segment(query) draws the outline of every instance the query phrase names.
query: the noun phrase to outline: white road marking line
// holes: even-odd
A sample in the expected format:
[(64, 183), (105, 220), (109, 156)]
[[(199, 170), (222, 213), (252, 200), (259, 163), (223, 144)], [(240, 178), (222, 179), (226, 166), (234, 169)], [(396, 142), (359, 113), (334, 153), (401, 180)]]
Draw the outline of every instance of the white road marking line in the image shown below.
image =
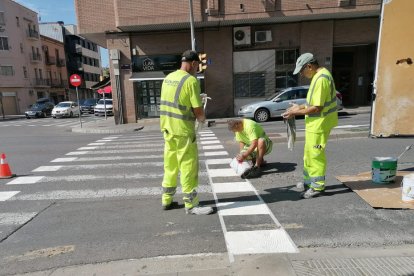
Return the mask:
[(52, 126), (53, 125), (40, 125), (46, 127)]
[(291, 241), (290, 237), (282, 227), (281, 229), (269, 230), (243, 231), (238, 231), (226, 232), (225, 237), (230, 251), (235, 255), (248, 254), (282, 253), (298, 253), (299, 251), (295, 245)]
[(0, 213), (0, 225), (20, 225), (25, 223), (34, 217), (38, 213), (34, 212), (24, 212), (14, 213), (9, 212), (5, 213)]
[(221, 142), (218, 140), (209, 140), (205, 141), (200, 141), (200, 144), (204, 145), (211, 144), (218, 144)]
[(206, 164), (208, 165), (221, 164), (230, 164), (230, 163), (232, 159), (228, 158), (223, 158), (225, 159), (210, 159), (206, 160)]
[(215, 134), (213, 133), (209, 134), (202, 134), (199, 136), (204, 137), (213, 137), (214, 136), (215, 138)]
[(0, 201), (4, 201), (8, 200), (17, 194), (21, 192), (19, 191), (9, 191), (5, 192), (0, 192)]
[(78, 157), (69, 157), (67, 158), (57, 158), (49, 162), (72, 162), (78, 159)]
[(92, 143), (88, 144), (88, 146), (96, 146), (105, 145), (105, 143)]
[(95, 147), (95, 149), (100, 149), (98, 150), (105, 149), (110, 149), (135, 148), (164, 148), (164, 143), (152, 143), (150, 144), (142, 144), (124, 145), (116, 144), (100, 146), (99, 147)]
[(216, 152), (206, 152), (205, 151), (204, 156), (213, 156), (224, 155), (228, 155), (228, 152), (226, 151), (218, 151)]
[[(10, 199), (15, 201), (20, 200), (56, 200), (79, 199), (108, 198), (119, 197), (149, 196), (148, 195), (158, 196), (162, 194), (162, 186), (159, 187), (148, 187), (128, 189), (122, 188), (109, 189), (93, 190), (89, 189), (81, 190), (58, 190), (45, 192), (41, 192), (30, 194), (23, 194), (16, 197)], [(211, 187), (208, 185), (199, 185), (197, 189), (197, 193), (211, 193)], [(177, 194), (181, 194), (182, 192), (180, 187), (177, 187)]]
[(225, 148), (221, 145), (212, 145), (208, 146), (202, 146), (202, 149), (205, 150), (221, 149), (223, 149)]
[(89, 151), (79, 151), (75, 152), (71, 152), (64, 154), (69, 156), (72, 155), (84, 155), (90, 153)]
[(111, 136), (102, 138), (103, 139), (117, 139), (121, 137), (119, 136)]
[(229, 168), (225, 169), (209, 169), (208, 171), (210, 176), (213, 177), (225, 177), (238, 176), (232, 168)]
[(112, 140), (96, 140), (95, 142), (101, 143), (102, 142), (112, 142)]
[(31, 171), (33, 172), (37, 172), (52, 171), (56, 171), (63, 167), (61, 166), (41, 166), (33, 170)]
[(217, 137), (201, 137), (199, 138), (201, 141), (206, 140), (217, 140)]
[(255, 189), (250, 183), (246, 182), (230, 182), (226, 183), (212, 183), (212, 185), (214, 192), (218, 194), (220, 193), (224, 193), (243, 192), (254, 192)]
[(200, 134), (205, 134), (214, 133), (210, 130), (206, 130), (198, 132)]
[(81, 151), (86, 150), (93, 150), (99, 148), (97, 147), (81, 147), (76, 150), (79, 150)]
[(221, 216), (244, 215), (252, 215), (265, 214), (269, 214), (269, 210), (264, 202), (258, 200), (256, 201), (249, 201), (227, 202), (219, 202), (217, 205), (219, 212)]
[(6, 185), (12, 185), (29, 184), (33, 184), (38, 182), (44, 178), (44, 176), (24, 176), (22, 177), (18, 177), (15, 179), (7, 183)]

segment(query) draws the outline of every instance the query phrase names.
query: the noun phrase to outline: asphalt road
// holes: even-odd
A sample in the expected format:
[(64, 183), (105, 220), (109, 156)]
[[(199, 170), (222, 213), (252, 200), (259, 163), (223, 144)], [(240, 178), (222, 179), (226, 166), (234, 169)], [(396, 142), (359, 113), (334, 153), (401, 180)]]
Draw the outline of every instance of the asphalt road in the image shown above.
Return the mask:
[[(309, 200), (301, 200), (295, 184), (301, 179), (303, 142), (297, 142), (294, 151), (289, 151), (285, 143), (275, 144), (273, 151), (267, 159), (269, 163), (262, 177), (245, 182), (229, 173), (227, 159), (235, 155), (238, 147), (229, 131), (221, 124), (199, 138), (200, 160), (200, 180), (199, 193), (202, 204), (213, 206), (219, 203), (229, 215), (193, 216), (185, 215), (180, 192), (176, 197), (178, 208), (165, 212), (160, 209), (160, 184), (163, 174), (162, 151), (162, 137), (158, 131), (143, 130), (133, 134), (105, 135), (78, 134), (69, 131), (70, 126), (4, 126), (5, 122), (0, 122), (0, 151), (5, 151), (10, 165), (17, 178), (0, 181), (0, 198), (4, 192), (15, 192), (15, 195), (0, 202), (0, 276), (71, 265), (123, 259), (189, 254), (229, 252), (229, 257), (247, 250), (244, 233), (254, 235), (256, 244), (272, 240), (263, 234), (277, 230), (286, 248), (331, 247), (374, 247), (414, 243), (414, 213), (409, 210), (374, 209), (335, 179), (335, 175), (354, 174), (370, 170), (372, 156), (398, 156), (414, 139), (379, 139), (359, 138), (330, 141), (327, 150), (329, 163), (327, 177), (327, 192), (325, 196)], [(369, 125), (369, 116), (362, 114), (340, 119), (340, 125), (359, 131)], [(275, 135), (286, 129), (282, 121), (272, 121), (263, 124), (267, 132)], [(234, 183), (239, 191), (213, 192), (211, 183)], [(408, 152), (400, 162), (400, 169), (412, 169), (414, 165), (414, 152)], [(252, 250), (272, 250), (271, 246), (257, 247)], [(297, 120), (298, 130), (303, 122)], [(249, 187), (246, 191), (239, 187)]]

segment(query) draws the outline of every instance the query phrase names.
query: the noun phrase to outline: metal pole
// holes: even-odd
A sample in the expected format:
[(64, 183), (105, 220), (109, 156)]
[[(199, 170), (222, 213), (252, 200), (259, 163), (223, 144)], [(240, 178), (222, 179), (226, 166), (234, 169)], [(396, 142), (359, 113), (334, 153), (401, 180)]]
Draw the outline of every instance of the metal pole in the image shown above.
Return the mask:
[(106, 108), (105, 92), (106, 91), (103, 91), (103, 94), (104, 106), (105, 120), (107, 119)]
[(82, 127), (82, 121), (81, 116), (80, 105), (79, 98), (78, 87), (76, 86), (77, 101), (79, 112), (79, 118), (81, 129)]
[(190, 16), (190, 22), (191, 36), (191, 40), (192, 50), (195, 51), (196, 49), (196, 44), (194, 32), (194, 24), (193, 9), (192, 0), (189, 0)]

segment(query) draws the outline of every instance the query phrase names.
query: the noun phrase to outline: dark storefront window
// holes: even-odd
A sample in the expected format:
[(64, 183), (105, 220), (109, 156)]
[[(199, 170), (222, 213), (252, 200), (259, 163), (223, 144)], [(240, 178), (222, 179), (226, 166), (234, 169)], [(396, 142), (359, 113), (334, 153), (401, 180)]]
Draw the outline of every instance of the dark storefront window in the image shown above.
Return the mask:
[(277, 72), (275, 73), (276, 83), (276, 90), (278, 90), (289, 87), (293, 87), (298, 85), (298, 75), (293, 75), (293, 71), (288, 71), (290, 72)]
[(284, 50), (277, 50), (276, 53), (276, 65), (286, 65), (295, 64), (297, 59), (299, 56), (299, 49), (286, 49)]
[(237, 73), (234, 75), (235, 93), (235, 98), (250, 97), (261, 97), (265, 96), (265, 82), (266, 72), (249, 72), (245, 73)]

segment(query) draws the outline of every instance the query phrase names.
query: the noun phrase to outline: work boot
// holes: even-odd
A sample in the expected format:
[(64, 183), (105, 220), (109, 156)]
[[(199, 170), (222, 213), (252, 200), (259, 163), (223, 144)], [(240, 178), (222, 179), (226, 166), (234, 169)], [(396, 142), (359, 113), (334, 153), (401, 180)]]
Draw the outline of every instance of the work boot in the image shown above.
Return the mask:
[(199, 215), (208, 215), (212, 213), (214, 211), (212, 207), (209, 207), (199, 205), (189, 209), (186, 208), (186, 214)]
[(301, 192), (301, 197), (305, 199), (308, 199), (319, 196), (320, 195), (325, 192), (323, 191), (325, 190), (320, 190), (320, 191), (312, 189), (314, 188), (309, 188), (309, 189), (302, 193)]
[(253, 166), (253, 167), (245, 171), (241, 176), (242, 179), (246, 179), (255, 178), (261, 175), (261, 169), (259, 167)]
[(163, 203), (162, 208), (164, 210), (170, 210), (177, 205), (177, 202), (173, 202), (167, 205), (164, 205)]

